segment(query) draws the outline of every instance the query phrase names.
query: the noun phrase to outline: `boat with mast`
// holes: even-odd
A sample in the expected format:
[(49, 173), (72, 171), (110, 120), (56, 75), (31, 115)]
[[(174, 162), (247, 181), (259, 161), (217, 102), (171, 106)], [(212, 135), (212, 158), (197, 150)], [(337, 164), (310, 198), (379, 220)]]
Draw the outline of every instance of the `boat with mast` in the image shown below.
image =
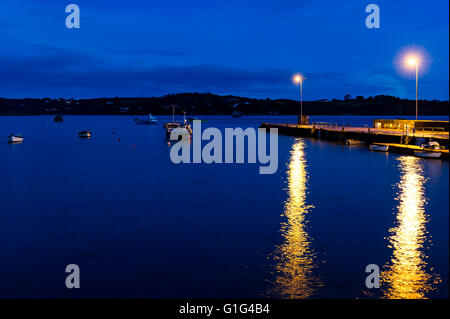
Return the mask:
[(173, 121), (164, 123), (163, 127), (165, 128), (166, 132), (166, 137), (170, 139), (170, 136), (173, 131), (176, 132), (181, 138), (181, 135), (186, 135), (184, 134), (191, 136), (192, 132), (191, 126), (187, 123), (185, 116), (186, 112), (183, 112), (184, 116), (184, 119), (182, 124), (178, 122), (175, 121), (175, 105), (172, 105), (172, 120)]

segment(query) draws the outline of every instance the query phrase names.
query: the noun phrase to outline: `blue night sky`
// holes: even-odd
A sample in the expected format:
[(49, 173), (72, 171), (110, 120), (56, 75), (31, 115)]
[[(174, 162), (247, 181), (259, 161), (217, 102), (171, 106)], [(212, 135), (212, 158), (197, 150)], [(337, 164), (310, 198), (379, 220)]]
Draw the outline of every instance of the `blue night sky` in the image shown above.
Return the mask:
[[(263, 98), (298, 98), (298, 91), (291, 82), (292, 73), (301, 72), (307, 77), (304, 83), (304, 100), (342, 98), (345, 94), (369, 96), (385, 94), (414, 99), (415, 83), (413, 78), (398, 74), (394, 64), (395, 57), (403, 48), (412, 46), (426, 48), (428, 69), (419, 80), (420, 98), (449, 100), (449, 0), (398, 0), (394, 1), (330, 0), (246, 0), (242, 1), (224, 0), (183, 1), (179, 0), (150, 1), (56, 0), (0, 0), (0, 97), (18, 98), (27, 97), (71, 97), (80, 98), (126, 96), (158, 96), (170, 93), (191, 92), (206, 92)], [(81, 29), (67, 29), (65, 25), (65, 6), (71, 3), (79, 4), (81, 13)], [(365, 27), (365, 6), (371, 3), (379, 5), (381, 12), (381, 29), (369, 29)]]

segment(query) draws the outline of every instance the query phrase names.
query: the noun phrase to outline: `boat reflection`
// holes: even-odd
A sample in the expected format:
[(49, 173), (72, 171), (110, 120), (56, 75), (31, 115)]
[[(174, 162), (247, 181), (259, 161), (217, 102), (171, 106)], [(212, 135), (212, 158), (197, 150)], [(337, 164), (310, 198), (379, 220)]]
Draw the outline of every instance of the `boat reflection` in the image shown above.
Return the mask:
[(389, 263), (385, 265), (384, 270), (381, 275), (381, 286), (383, 289), (383, 297), (393, 299), (419, 299), (426, 298), (426, 294), (435, 288), (439, 281), (439, 277), (430, 273), (433, 271), (427, 266), (426, 244), (430, 239), (426, 229), (427, 216), (425, 210), (425, 206), (426, 202), (424, 185), (426, 181), (422, 169), (421, 160), (417, 158), (408, 156), (403, 156), (399, 158), (399, 167), (401, 175), (400, 181), (397, 185), (398, 191), (397, 197), (398, 207), (396, 226), (389, 230), (390, 234), (389, 239), (389, 247), (393, 249), (393, 254)]
[(305, 157), (305, 144), (303, 139), (298, 139), (293, 147), (287, 173), (288, 185), (288, 193), (289, 197), (285, 203), (284, 214), (286, 221), (281, 224), (281, 232), (283, 239), (283, 243), (277, 247), (274, 253), (275, 265), (275, 278), (269, 294), (274, 297), (279, 298), (308, 298), (313, 296), (322, 283), (316, 275), (316, 257), (314, 252), (311, 247), (311, 239), (308, 234), (306, 227), (307, 221), (306, 216), (313, 206), (307, 204), (307, 167)]

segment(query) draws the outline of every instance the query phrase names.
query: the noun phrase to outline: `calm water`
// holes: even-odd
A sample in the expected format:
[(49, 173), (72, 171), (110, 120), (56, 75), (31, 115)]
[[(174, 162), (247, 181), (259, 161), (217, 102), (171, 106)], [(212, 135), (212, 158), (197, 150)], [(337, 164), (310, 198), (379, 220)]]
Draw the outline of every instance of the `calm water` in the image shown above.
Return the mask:
[[(53, 123), (51, 116), (30, 117), (0, 117), (0, 214), (0, 297), (127, 297), (171, 298), (220, 297), (343, 298), (448, 298), (449, 244), (449, 162), (373, 152), (364, 147), (350, 147), (315, 139), (279, 136), (279, 169), (275, 175), (258, 175), (258, 164), (172, 164), (162, 125), (166, 117), (160, 117), (157, 126), (134, 126), (133, 116), (65, 116), (65, 123)], [(293, 117), (245, 117), (237, 120), (227, 117), (202, 117), (210, 120), (202, 127), (256, 127), (263, 121), (281, 122), (294, 121)], [(65, 289), (65, 265), (77, 263), (81, 270), (81, 289)], [(365, 289), (365, 269), (368, 264), (378, 264), (381, 270), (381, 289)], [(317, 117), (311, 120), (371, 126), (372, 117)], [(24, 133), (25, 141), (19, 145), (8, 145), (6, 137), (11, 131)], [(77, 132), (84, 129), (92, 130), (93, 138), (89, 140), (78, 139)]]

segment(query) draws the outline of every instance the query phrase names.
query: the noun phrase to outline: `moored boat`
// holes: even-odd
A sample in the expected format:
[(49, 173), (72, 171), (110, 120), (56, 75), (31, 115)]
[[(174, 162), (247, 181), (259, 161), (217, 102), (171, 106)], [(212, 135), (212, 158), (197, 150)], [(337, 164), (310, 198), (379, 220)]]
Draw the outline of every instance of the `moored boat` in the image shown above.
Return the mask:
[(364, 143), (363, 141), (354, 139), (346, 139), (346, 144), (349, 145), (359, 145)]
[(242, 117), (242, 113), (236, 109), (235, 109), (233, 113), (232, 112), (232, 117), (234, 118), (238, 118)]
[(375, 144), (371, 144), (370, 146), (370, 150), (373, 151), (383, 152), (387, 152), (389, 148), (389, 145), (383, 145)]
[(14, 144), (18, 143), (22, 143), (23, 141), (23, 135), (21, 134), (10, 134), (8, 137), (8, 143)]
[(78, 134), (79, 137), (82, 138), (89, 138), (93, 135), (92, 134), (90, 131), (84, 130), (86, 131), (80, 131)]
[(431, 151), (421, 150), (423, 151), (416, 151), (414, 152), (415, 156), (423, 158), (436, 158), (436, 159), (441, 157), (442, 153), (441, 152)]
[(166, 137), (169, 138), (170, 138), (170, 133), (171, 135), (172, 130), (179, 128), (180, 128), (180, 123), (176, 122), (166, 122), (168, 123), (164, 123), (164, 127), (166, 131)]
[(419, 150), (414, 152), (415, 156), (423, 158), (440, 158), (442, 154), (443, 153), (439, 152), (441, 148), (438, 142), (434, 141), (429, 141), (428, 143), (424, 144), (421, 145), (421, 150)]
[(142, 120), (135, 118), (134, 120), (137, 125), (153, 125), (157, 123), (157, 119), (150, 114), (149, 113), (148, 119)]
[(54, 122), (63, 122), (64, 120), (62, 115), (56, 115), (54, 118)]

